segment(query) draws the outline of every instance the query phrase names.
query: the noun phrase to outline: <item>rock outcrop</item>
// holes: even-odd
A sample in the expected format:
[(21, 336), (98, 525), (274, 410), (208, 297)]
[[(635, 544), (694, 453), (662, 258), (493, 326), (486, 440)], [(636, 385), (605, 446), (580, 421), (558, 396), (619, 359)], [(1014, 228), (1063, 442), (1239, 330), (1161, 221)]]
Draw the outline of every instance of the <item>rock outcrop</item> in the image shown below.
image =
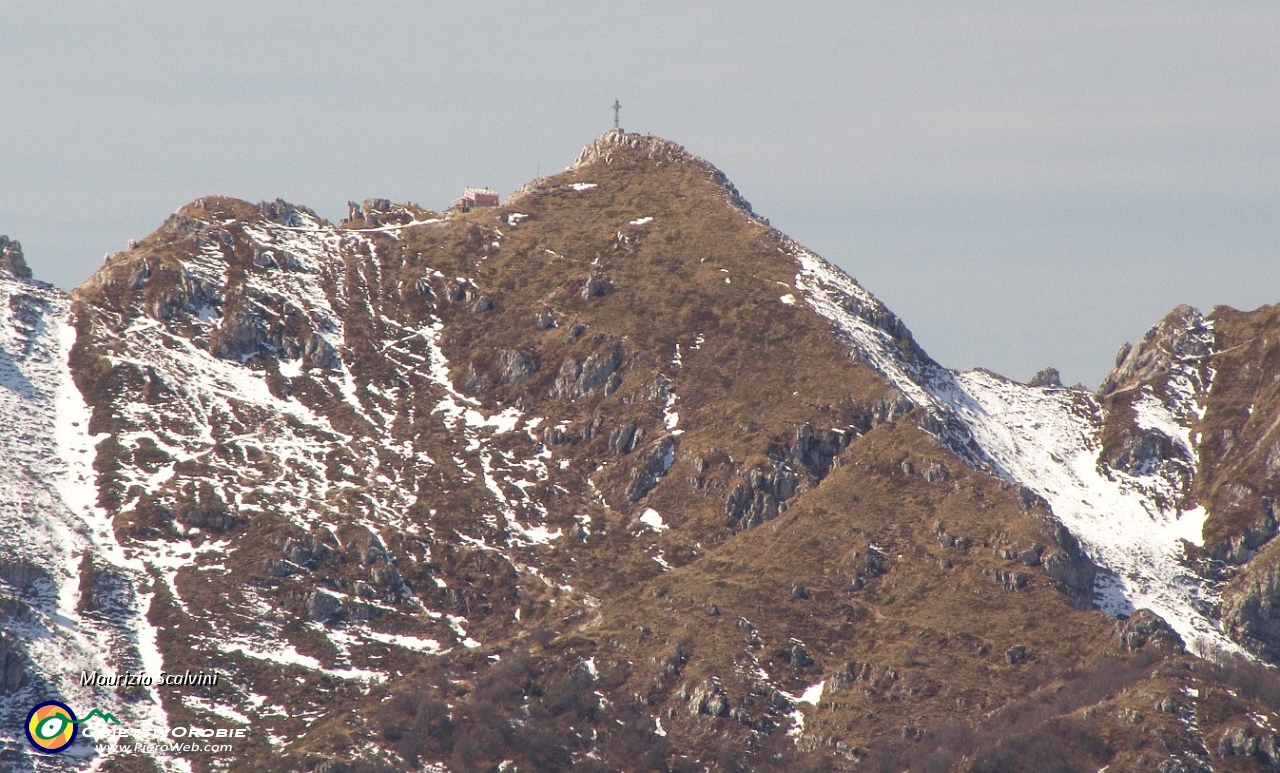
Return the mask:
[(0, 234), (0, 272), (7, 273), (19, 279), (32, 279), (32, 273), (25, 261), (20, 243)]
[(1270, 550), (1253, 561), (1246, 571), (1230, 583), (1224, 595), (1221, 614), (1224, 628), (1250, 652), (1270, 662), (1280, 661), (1280, 551)]
[(1190, 306), (1181, 305), (1168, 314), (1159, 324), (1149, 329), (1137, 345), (1124, 344), (1117, 353), (1115, 369), (1108, 375), (1098, 390), (1100, 395), (1108, 395), (1125, 386), (1157, 380), (1169, 374), (1185, 361), (1199, 362), (1212, 351), (1213, 335), (1200, 311)]

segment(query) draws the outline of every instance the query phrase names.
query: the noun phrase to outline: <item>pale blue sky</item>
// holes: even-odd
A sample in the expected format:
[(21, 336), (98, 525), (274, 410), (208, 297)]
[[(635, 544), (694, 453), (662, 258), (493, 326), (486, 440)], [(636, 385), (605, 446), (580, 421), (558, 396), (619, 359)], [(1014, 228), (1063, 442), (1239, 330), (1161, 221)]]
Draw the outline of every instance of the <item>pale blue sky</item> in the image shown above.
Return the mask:
[(111, 252), (158, 227), (166, 215), (197, 196), (216, 192), (253, 200), (282, 197), (339, 218), (347, 200), (381, 196), (443, 208), (463, 185), (488, 185), (505, 193), (538, 173), (559, 170), (611, 122), (611, 101), (622, 99), (624, 128), (670, 137), (720, 166), (764, 217), (848, 271), (902, 316), (934, 358), (953, 368), (983, 366), (1020, 379), (1051, 363), (1070, 381), (1100, 382), (1119, 343), (1134, 339), (1177, 303), (1250, 307), (1280, 300), (1280, 10), (1276, 3), (1088, 2), (607, 3), (571, 2), (478, 5), (413, 2), (85, 2), (0, 0), (0, 231), (22, 241), (36, 275), (67, 288), (79, 283)]

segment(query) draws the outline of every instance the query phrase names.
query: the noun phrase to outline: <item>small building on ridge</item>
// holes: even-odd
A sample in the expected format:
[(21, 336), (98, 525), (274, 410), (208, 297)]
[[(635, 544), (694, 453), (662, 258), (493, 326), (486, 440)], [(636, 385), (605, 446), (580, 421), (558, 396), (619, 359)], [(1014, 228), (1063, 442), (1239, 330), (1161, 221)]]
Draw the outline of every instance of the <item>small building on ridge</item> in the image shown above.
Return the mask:
[(474, 207), (495, 207), (500, 205), (499, 194), (487, 188), (478, 188), (466, 187), (462, 197), (454, 201), (450, 209), (454, 210), (467, 211)]

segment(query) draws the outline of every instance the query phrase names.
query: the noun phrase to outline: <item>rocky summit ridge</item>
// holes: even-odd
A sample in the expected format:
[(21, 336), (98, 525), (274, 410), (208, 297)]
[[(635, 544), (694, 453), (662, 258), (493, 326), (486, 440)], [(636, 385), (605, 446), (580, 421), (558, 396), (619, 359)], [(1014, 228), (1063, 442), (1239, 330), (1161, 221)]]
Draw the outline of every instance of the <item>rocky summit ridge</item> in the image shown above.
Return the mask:
[[(185, 206), (69, 295), (32, 280), (17, 243), (0, 238), (0, 469), (9, 496), (0, 503), (0, 764), (14, 770), (258, 771), (525, 770), (1270, 770), (1280, 766), (1280, 703), (1271, 666), (1280, 662), (1280, 560), (1275, 535), (1280, 311), (1178, 308), (1130, 348), (1097, 393), (1063, 388), (1053, 373), (1023, 385), (986, 371), (952, 372), (931, 359), (898, 317), (847, 275), (769, 226), (714, 165), (661, 138), (610, 131), (590, 144), (564, 173), (530, 182), (498, 207), (448, 214), (371, 198), (335, 225), (300, 205), (207, 197)], [(37, 756), (17, 730), (32, 705), (47, 698), (111, 712), (136, 739), (189, 727), (244, 728), (226, 753), (98, 750), (103, 729), (86, 724), (73, 755)], [(85, 684), (80, 674), (164, 673), (219, 674), (216, 685)]]

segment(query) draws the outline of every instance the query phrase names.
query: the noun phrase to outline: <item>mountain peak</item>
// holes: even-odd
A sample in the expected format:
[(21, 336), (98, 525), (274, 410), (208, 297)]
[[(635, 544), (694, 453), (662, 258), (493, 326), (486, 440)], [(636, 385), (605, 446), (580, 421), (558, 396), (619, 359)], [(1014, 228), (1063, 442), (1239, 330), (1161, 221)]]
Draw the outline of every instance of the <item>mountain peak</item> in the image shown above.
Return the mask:
[(609, 164), (619, 157), (641, 158), (662, 163), (700, 163), (707, 166), (711, 166), (708, 162), (688, 152), (682, 145), (654, 135), (633, 133), (628, 133), (618, 129), (611, 129), (595, 139), (583, 149), (578, 158), (568, 169), (576, 170), (598, 162)]
[(1143, 338), (1137, 345), (1123, 344), (1117, 353), (1116, 366), (1100, 386), (1099, 393), (1104, 395), (1154, 379), (1166, 379), (1170, 373), (1200, 360), (1210, 352), (1213, 341), (1212, 326), (1197, 309), (1185, 304), (1175, 308), (1163, 319), (1145, 333)]
[(20, 242), (13, 240), (6, 236), (0, 234), (0, 273), (8, 273), (20, 279), (31, 279), (33, 275), (25, 261)]
[(660, 167), (672, 164), (685, 164), (704, 170), (708, 177), (725, 191), (734, 205), (750, 216), (756, 217), (749, 202), (743, 198), (737, 189), (723, 172), (707, 160), (689, 152), (682, 145), (658, 136), (648, 134), (628, 133), (618, 129), (610, 129), (586, 146), (567, 171), (574, 172), (602, 165), (633, 168)]

